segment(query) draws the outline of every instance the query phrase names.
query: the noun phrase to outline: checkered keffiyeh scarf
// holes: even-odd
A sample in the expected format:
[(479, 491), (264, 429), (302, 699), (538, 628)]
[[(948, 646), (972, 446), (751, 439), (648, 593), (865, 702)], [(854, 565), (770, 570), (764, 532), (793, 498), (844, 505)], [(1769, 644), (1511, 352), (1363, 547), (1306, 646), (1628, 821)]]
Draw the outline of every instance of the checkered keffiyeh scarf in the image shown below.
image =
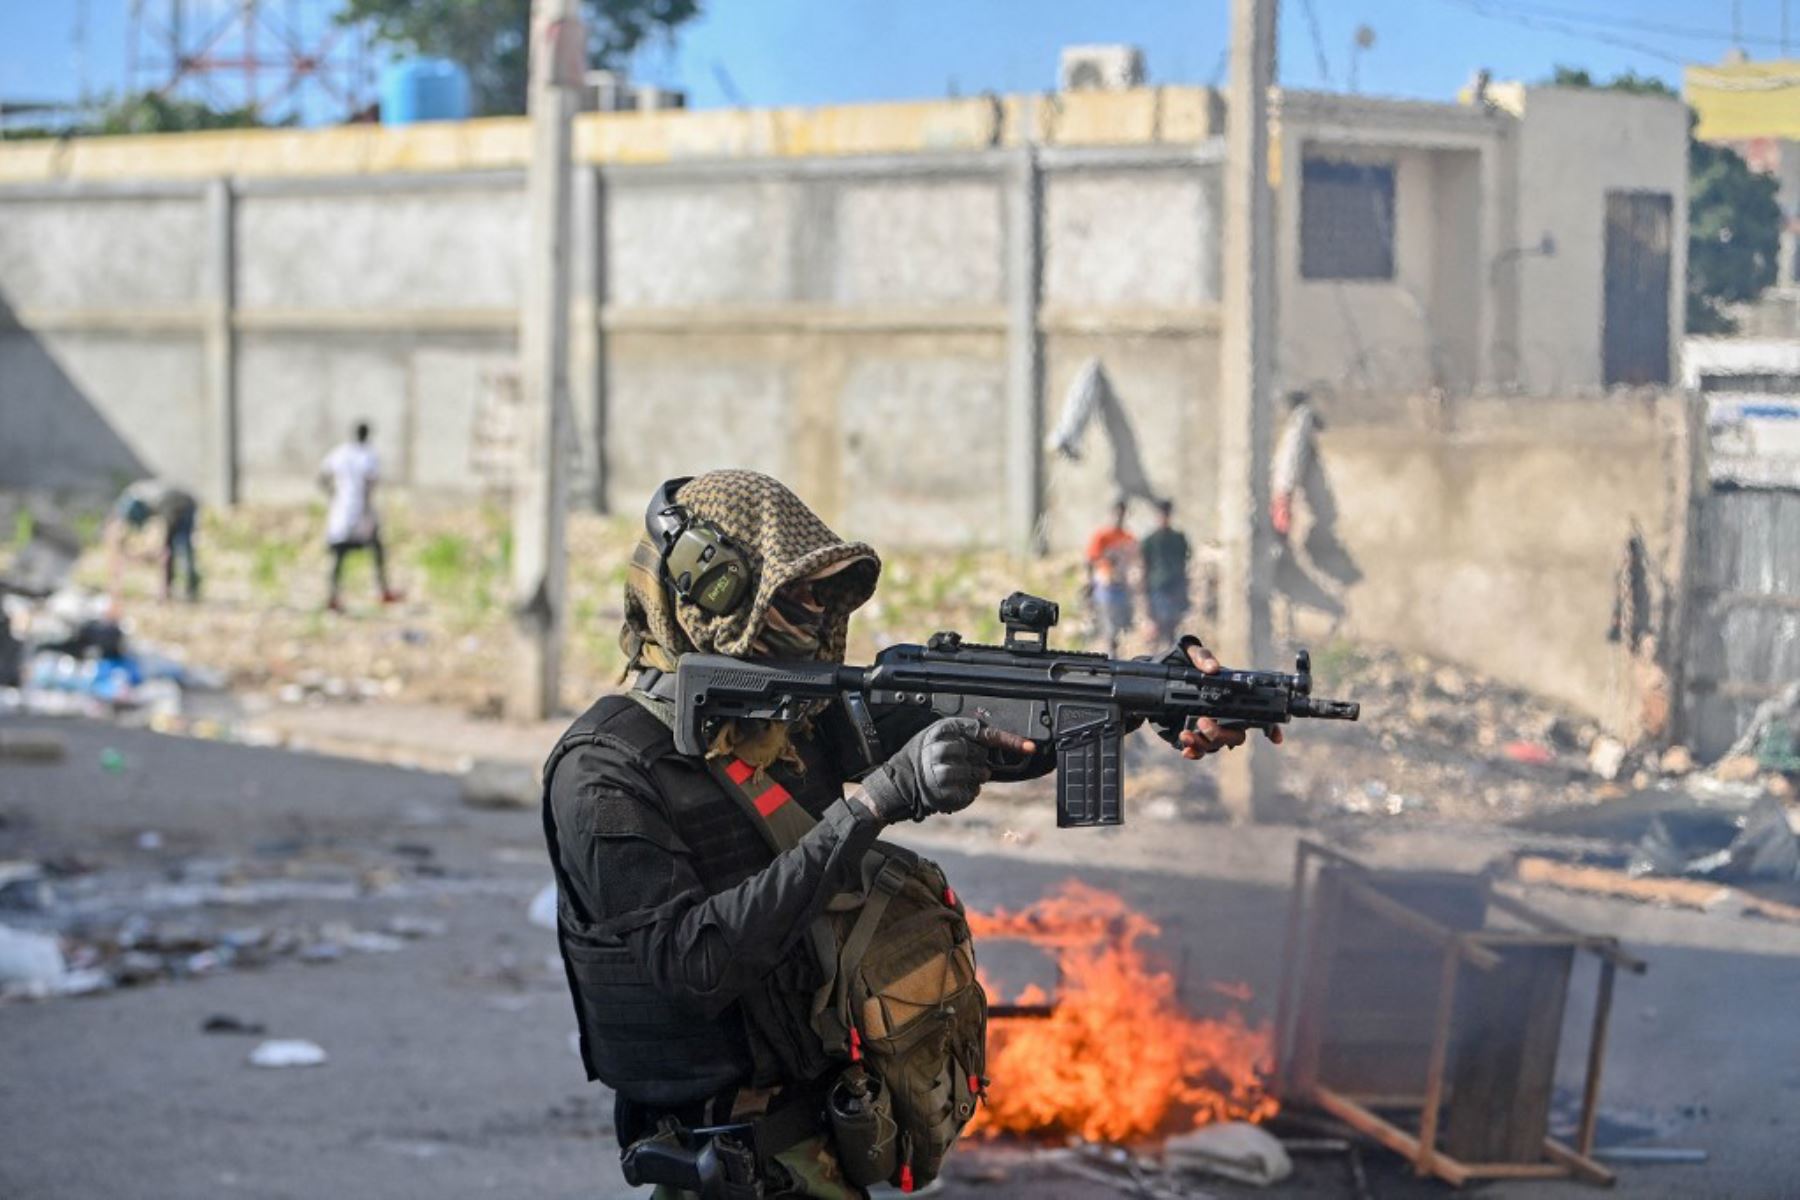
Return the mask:
[(881, 570), (878, 557), (870, 545), (842, 540), (786, 486), (770, 476), (746, 470), (721, 470), (699, 475), (681, 488), (676, 499), (696, 517), (710, 521), (745, 549), (756, 581), (749, 603), (723, 616), (710, 616), (691, 603), (674, 599), (657, 574), (655, 552), (647, 540), (639, 546), (626, 580), (625, 622), (620, 639), (631, 661), (628, 670), (647, 665), (669, 669), (680, 654), (694, 652), (746, 656), (767, 622), (772, 599), (780, 589), (798, 580), (815, 579), (814, 594), (826, 609), (820, 658), (841, 662), (845, 656), (849, 615), (872, 596)]

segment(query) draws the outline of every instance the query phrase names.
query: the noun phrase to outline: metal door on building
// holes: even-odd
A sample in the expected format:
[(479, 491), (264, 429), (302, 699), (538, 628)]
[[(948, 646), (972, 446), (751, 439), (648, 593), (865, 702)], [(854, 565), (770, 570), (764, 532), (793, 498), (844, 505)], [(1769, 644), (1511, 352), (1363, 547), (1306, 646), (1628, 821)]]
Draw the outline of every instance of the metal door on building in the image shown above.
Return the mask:
[(1714, 489), (1700, 505), (1693, 608), (1688, 636), (1686, 733), (1690, 746), (1704, 761), (1725, 752), (1748, 724), (1757, 706), (1800, 678), (1800, 489), (1722, 487)]
[(1603, 335), (1603, 382), (1608, 385), (1666, 384), (1670, 379), (1670, 315), (1672, 199), (1668, 192), (1610, 191), (1606, 194)]

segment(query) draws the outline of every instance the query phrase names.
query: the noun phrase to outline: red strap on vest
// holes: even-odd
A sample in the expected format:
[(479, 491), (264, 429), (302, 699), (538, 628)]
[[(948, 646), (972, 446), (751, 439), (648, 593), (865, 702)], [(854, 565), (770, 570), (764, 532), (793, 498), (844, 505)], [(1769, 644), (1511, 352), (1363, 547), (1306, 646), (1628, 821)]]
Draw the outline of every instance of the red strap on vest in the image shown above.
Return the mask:
[[(760, 815), (766, 819), (793, 797), (781, 784), (772, 782), (770, 787), (752, 799), (752, 803)], [(728, 778), (735, 784), (741, 787), (755, 775), (756, 769), (742, 759), (734, 758), (725, 768)]]

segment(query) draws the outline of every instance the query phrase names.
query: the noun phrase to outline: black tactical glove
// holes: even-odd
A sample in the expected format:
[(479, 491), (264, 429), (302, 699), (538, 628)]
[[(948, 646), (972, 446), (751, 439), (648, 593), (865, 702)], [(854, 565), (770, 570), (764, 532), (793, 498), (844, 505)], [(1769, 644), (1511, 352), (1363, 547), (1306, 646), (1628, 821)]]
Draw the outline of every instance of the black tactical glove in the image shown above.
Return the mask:
[(986, 726), (972, 717), (941, 718), (917, 733), (886, 762), (863, 779), (861, 786), (879, 819), (890, 823), (908, 818), (919, 822), (932, 813), (959, 811), (972, 803), (982, 785), (991, 777), (988, 747), (1021, 747), (1026, 743), (1012, 735)]

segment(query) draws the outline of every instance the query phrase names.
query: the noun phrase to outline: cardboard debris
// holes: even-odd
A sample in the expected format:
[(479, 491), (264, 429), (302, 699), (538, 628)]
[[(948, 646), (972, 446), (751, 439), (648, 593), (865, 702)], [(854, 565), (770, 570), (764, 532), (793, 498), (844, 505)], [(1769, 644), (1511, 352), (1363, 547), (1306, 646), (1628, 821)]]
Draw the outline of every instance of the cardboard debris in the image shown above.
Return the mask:
[(45, 762), (57, 762), (64, 758), (66, 751), (63, 739), (55, 733), (32, 731), (0, 731), (0, 759), (14, 761)]
[(1574, 865), (1536, 856), (1524, 856), (1515, 863), (1515, 878), (1521, 883), (1712, 912), (1722, 907), (1788, 923), (1800, 924), (1800, 906), (1764, 898), (1748, 892), (1700, 880), (1645, 877), (1635, 878), (1624, 872), (1606, 868)]

